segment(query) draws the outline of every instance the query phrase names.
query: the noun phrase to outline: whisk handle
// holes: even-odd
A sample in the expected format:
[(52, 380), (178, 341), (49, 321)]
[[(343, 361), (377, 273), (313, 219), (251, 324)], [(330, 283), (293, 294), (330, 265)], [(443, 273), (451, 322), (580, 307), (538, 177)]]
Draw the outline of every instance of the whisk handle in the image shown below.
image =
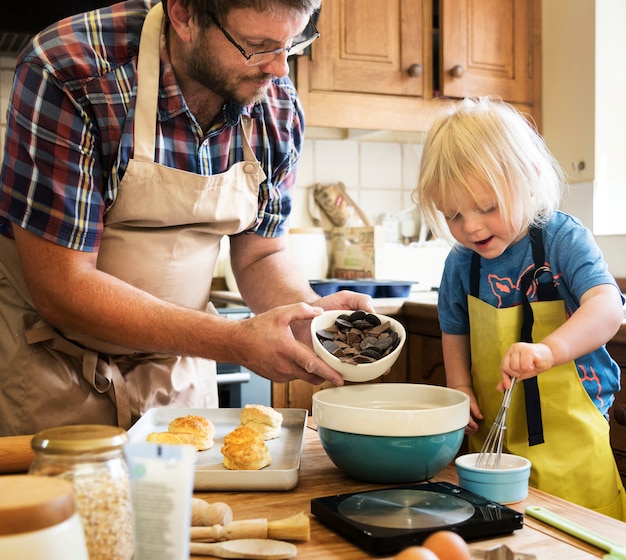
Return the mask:
[(515, 377), (511, 377), (511, 383), (508, 389), (505, 390), (505, 392), (502, 404), (503, 407), (508, 408), (510, 404), (512, 393), (513, 390), (516, 383), (517, 378)]

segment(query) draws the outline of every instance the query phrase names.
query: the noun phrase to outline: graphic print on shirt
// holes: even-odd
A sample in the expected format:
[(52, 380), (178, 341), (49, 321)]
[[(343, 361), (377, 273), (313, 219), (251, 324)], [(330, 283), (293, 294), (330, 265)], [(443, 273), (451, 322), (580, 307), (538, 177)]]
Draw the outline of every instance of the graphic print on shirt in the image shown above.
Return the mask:
[[(529, 265), (520, 275), (517, 281), (492, 274), (487, 275), (488, 283), (492, 293), (496, 299), (498, 308), (508, 307), (512, 305), (521, 305), (521, 300), (523, 296), (520, 291), (522, 278), (526, 273), (534, 268), (534, 265)], [(592, 365), (582, 364), (576, 359), (576, 367), (579, 377), (587, 392), (598, 407), (602, 411), (608, 408), (602, 396), (603, 392), (602, 384)], [(528, 296), (531, 302), (536, 301), (537, 295), (537, 286), (533, 281), (529, 289)], [(553, 277), (554, 286), (559, 286), (562, 274), (559, 274)], [(568, 317), (571, 315), (571, 310), (566, 309), (566, 313)]]
[[(511, 278), (505, 278), (492, 274), (488, 274), (487, 278), (491, 291), (497, 302), (496, 308), (509, 307), (513, 305), (520, 305), (524, 296), (521, 292), (521, 282), (523, 277), (526, 273), (534, 268), (534, 265), (529, 265), (520, 275), (516, 282)], [(536, 287), (535, 283), (531, 283), (530, 290), (528, 296), (531, 302), (536, 296)]]

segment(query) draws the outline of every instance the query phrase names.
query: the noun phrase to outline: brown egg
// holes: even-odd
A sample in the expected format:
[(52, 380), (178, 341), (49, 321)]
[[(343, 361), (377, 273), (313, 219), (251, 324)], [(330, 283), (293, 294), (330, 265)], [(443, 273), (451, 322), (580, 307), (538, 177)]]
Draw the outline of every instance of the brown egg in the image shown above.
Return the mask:
[(394, 560), (440, 560), (434, 552), (429, 549), (425, 547), (419, 546), (412, 546), (405, 549), (399, 553), (394, 557)]
[(432, 534), (424, 541), (423, 546), (434, 552), (440, 560), (471, 560), (471, 553), (467, 544), (463, 538), (455, 532), (442, 530)]

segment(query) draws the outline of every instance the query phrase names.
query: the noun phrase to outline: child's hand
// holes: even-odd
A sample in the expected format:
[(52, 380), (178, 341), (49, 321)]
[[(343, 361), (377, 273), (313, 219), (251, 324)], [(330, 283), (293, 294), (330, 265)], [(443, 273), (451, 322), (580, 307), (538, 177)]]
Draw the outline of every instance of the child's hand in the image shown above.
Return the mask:
[(468, 395), (470, 399), (470, 418), (465, 430), (465, 434), (470, 434), (475, 433), (478, 429), (477, 421), (484, 418), (479, 406), (476, 398), (471, 386), (464, 385), (455, 387), (454, 388)]
[(539, 343), (538, 344), (519, 342), (511, 345), (507, 351), (502, 361), (501, 366), (502, 381), (498, 385), (498, 390), (503, 390), (510, 387), (511, 377), (515, 377), (520, 380), (527, 379), (551, 368), (554, 362), (552, 351), (547, 345)]

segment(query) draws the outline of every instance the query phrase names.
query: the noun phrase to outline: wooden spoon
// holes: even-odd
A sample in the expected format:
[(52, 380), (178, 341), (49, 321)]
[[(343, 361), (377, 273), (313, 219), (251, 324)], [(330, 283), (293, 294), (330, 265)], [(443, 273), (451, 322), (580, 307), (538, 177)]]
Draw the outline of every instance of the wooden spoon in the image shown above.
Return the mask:
[(192, 542), (190, 545), (190, 554), (212, 556), (219, 558), (231, 558), (257, 560), (283, 560), (293, 558), (297, 555), (297, 550), (296, 546), (288, 542), (270, 539), (236, 539), (233, 540), (215, 543), (200, 543)]

